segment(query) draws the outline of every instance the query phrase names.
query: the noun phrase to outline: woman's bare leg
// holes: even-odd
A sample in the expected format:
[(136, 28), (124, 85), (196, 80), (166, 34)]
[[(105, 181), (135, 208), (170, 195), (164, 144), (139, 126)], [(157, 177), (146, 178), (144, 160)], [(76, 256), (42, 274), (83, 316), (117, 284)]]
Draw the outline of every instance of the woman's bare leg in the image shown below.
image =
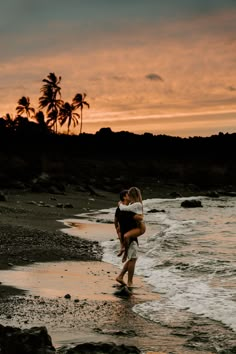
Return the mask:
[(125, 245), (123, 244), (121, 244), (121, 247), (119, 253), (117, 255), (119, 258), (125, 251)]
[(124, 239), (124, 235), (120, 234), (120, 239), (119, 237), (120, 241), (120, 250), (118, 254), (116, 255), (119, 257), (123, 254), (125, 250)]
[(146, 227), (144, 223), (141, 223), (139, 228), (136, 228), (131, 230), (124, 234), (124, 251), (120, 254), (124, 253), (122, 260), (123, 264), (126, 261), (127, 257), (128, 248), (131, 240), (132, 240), (132, 238), (138, 237), (142, 235), (146, 230)]
[(142, 223), (144, 222), (140, 223), (139, 227), (132, 229), (124, 234), (124, 236), (123, 237), (125, 243), (127, 239), (131, 239), (133, 237), (138, 237), (144, 234), (146, 230), (146, 227), (144, 223)]

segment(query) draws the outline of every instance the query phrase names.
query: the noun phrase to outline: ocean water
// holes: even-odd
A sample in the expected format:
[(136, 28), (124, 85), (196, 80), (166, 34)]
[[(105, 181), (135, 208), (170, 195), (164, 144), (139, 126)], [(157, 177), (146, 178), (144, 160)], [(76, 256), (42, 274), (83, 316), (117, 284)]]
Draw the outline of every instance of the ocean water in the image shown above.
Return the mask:
[[(151, 285), (151, 291), (161, 293), (161, 301), (148, 301), (134, 306), (132, 310), (140, 315), (153, 321), (168, 325), (175, 318), (184, 319), (185, 314), (192, 313), (217, 321), (236, 331), (236, 198), (229, 197), (211, 198), (199, 196), (192, 198), (162, 199), (152, 199), (144, 200), (144, 212), (147, 229), (146, 233), (139, 238), (139, 256), (136, 266), (136, 274), (143, 277), (144, 281)], [(104, 251), (103, 260), (121, 267), (121, 260), (116, 256), (120, 245), (117, 240), (101, 241)], [(90, 222), (111, 223), (114, 218), (115, 207), (93, 213), (83, 214), (82, 218)], [(192, 208), (188, 209), (181, 207), (181, 202), (187, 199), (196, 199), (201, 200), (203, 208)], [(149, 211), (156, 208), (156, 212)]]

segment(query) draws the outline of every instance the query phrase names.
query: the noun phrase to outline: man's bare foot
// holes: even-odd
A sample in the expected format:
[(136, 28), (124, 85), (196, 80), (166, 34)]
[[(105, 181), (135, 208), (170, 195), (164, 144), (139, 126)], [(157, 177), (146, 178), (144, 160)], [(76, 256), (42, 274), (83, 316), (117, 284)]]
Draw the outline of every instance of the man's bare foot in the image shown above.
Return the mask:
[(126, 285), (126, 284), (123, 279), (124, 278), (122, 278), (118, 276), (116, 279), (117, 283), (118, 282), (122, 285)]
[(125, 253), (122, 258), (122, 263), (126, 262), (127, 258), (127, 254)]
[(124, 253), (125, 249), (121, 249), (117, 255), (119, 257)]
[(128, 282), (127, 285), (128, 288), (133, 288), (133, 283), (132, 282)]

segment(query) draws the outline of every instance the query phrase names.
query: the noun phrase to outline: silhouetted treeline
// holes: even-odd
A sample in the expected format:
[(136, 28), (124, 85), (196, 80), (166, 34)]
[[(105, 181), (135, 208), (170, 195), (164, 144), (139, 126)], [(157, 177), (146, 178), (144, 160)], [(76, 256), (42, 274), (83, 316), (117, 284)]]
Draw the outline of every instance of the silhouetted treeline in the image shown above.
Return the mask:
[[(83, 111), (84, 107), (90, 108), (89, 104), (85, 99), (87, 95), (84, 93), (76, 93), (71, 102), (66, 102), (62, 99), (61, 88), (60, 84), (61, 84), (62, 77), (50, 72), (46, 78), (42, 80), (43, 84), (40, 90), (40, 96), (38, 100), (38, 107), (34, 108), (31, 104), (29, 96), (23, 96), (17, 101), (16, 111), (17, 115), (6, 113), (0, 120), (0, 128), (8, 128), (12, 131), (18, 130), (23, 130), (28, 132), (31, 130), (35, 132), (37, 131), (44, 132), (58, 132), (58, 127), (66, 125), (67, 129), (67, 133), (69, 136), (71, 126), (75, 127), (80, 124), (80, 134), (82, 133), (83, 117)], [(21, 116), (26, 114), (26, 117)], [(31, 121), (28, 120), (29, 117)]]
[(163, 182), (192, 183), (202, 186), (236, 185), (236, 134), (221, 133), (208, 137), (197, 137), (183, 138), (164, 135), (155, 135), (148, 133), (139, 135), (124, 131), (115, 133), (109, 128), (103, 128), (95, 134), (65, 135), (56, 134), (35, 123), (24, 120), (14, 129), (9, 128), (0, 120), (0, 139), (1, 143), (0, 160), (1, 164), (0, 183), (5, 184), (7, 175), (8, 180), (20, 180), (25, 182), (29, 181), (43, 173), (46, 173), (69, 183), (88, 183), (89, 179), (93, 179), (97, 184), (104, 184), (107, 179), (117, 179), (121, 178), (128, 179), (130, 183), (134, 183), (139, 179), (150, 177)]

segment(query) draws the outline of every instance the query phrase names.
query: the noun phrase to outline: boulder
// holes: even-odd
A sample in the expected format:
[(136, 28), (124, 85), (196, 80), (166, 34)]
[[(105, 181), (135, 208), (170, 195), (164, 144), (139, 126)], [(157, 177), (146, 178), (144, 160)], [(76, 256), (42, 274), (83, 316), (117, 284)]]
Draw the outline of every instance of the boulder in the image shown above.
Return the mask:
[(6, 195), (2, 192), (0, 192), (0, 201), (7, 201), (7, 199)]
[(64, 208), (73, 208), (73, 205), (70, 203), (65, 203), (64, 206)]
[(161, 212), (165, 213), (165, 210), (163, 209), (159, 210), (154, 208), (155, 209), (150, 209), (150, 210), (146, 212), (148, 213), (156, 213)]
[(7, 326), (5, 327), (0, 324), (0, 353), (3, 354), (55, 354), (56, 351), (52, 344), (51, 338), (48, 333), (46, 327), (34, 327), (27, 329), (22, 330), (19, 328)]
[(168, 195), (172, 198), (180, 198), (183, 196), (178, 192), (172, 192)]
[(58, 208), (63, 208), (63, 204), (61, 203), (57, 203), (56, 206)]
[(216, 191), (209, 191), (206, 193), (206, 197), (207, 196), (211, 198), (219, 198), (219, 193)]
[(137, 347), (133, 346), (128, 346), (123, 344), (121, 345), (117, 345), (114, 343), (105, 343), (101, 342), (95, 343), (92, 342), (88, 343), (83, 343), (76, 346), (72, 348), (62, 348), (57, 351), (58, 354), (99, 354), (141, 354), (141, 352)]
[(191, 208), (202, 207), (202, 204), (200, 200), (185, 200), (181, 203), (181, 207), (187, 208)]

